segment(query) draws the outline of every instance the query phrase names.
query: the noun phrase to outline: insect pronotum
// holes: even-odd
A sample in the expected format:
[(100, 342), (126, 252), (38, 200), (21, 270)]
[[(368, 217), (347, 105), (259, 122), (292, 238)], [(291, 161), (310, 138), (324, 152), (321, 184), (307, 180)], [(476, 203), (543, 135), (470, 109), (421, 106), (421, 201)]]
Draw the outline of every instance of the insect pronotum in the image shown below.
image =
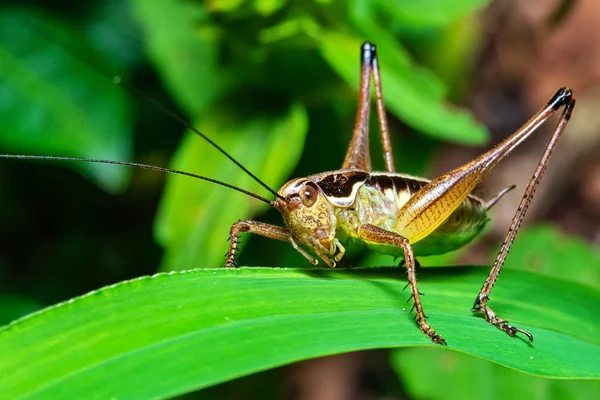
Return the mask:
[[(463, 246), (480, 233), (487, 221), (487, 212), (512, 186), (505, 189), (487, 201), (473, 195), (473, 190), (498, 163), (562, 107), (562, 114), (526, 189), (490, 272), (476, 298), (472, 311), (482, 313), (487, 321), (512, 337), (521, 332), (530, 342), (534, 339), (530, 333), (514, 326), (498, 316), (488, 305), (489, 295), (502, 267), (504, 261), (551, 156), (570, 118), (575, 102), (572, 91), (567, 88), (560, 88), (546, 105), (517, 131), (498, 145), (472, 161), (430, 181), (425, 179), (395, 172), (393, 155), (383, 100), (382, 87), (376, 50), (373, 44), (366, 42), (361, 47), (360, 87), (356, 120), (352, 138), (341, 169), (292, 180), (275, 192), (211, 140), (184, 120), (153, 102), (158, 108), (174, 117), (203, 138), (263, 186), (276, 198), (272, 201), (251, 192), (211, 178), (177, 170), (129, 162), (66, 157), (1, 154), (0, 158), (60, 160), (124, 165), (189, 176), (227, 187), (267, 203), (281, 213), (285, 223), (284, 227), (253, 221), (238, 221), (232, 225), (229, 236), (230, 243), (225, 263), (225, 267), (234, 267), (240, 232), (250, 232), (289, 243), (315, 266), (320, 258), (331, 268), (344, 259), (346, 246), (364, 246), (380, 252), (402, 257), (406, 267), (417, 326), (434, 342), (446, 345), (446, 341), (431, 327), (425, 317), (415, 272), (416, 262), (415, 256), (447, 253)], [(378, 117), (386, 171), (380, 172), (372, 171), (368, 143), (368, 124), (371, 102), (371, 76), (374, 81)], [(130, 91), (138, 91), (119, 82)]]

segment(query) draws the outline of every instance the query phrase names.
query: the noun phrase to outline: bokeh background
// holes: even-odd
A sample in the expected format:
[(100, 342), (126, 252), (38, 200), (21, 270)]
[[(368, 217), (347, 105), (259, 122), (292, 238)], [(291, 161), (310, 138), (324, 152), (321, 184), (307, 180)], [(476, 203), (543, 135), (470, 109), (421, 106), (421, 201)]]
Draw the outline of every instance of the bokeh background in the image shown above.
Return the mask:
[[(568, 85), (577, 93), (577, 107), (507, 262), (507, 268), (522, 268), (600, 288), (600, 113), (600, 5), (592, 0), (481, 0), (375, 1), (195, 0), (63, 1), (5, 1), (0, 7), (0, 153), (93, 157), (168, 166), (216, 178), (269, 196), (216, 151), (150, 102), (156, 101), (202, 130), (276, 190), (287, 179), (340, 167), (355, 119), (360, 44), (366, 39), (377, 43), (398, 171), (431, 177), (465, 163), (514, 131), (562, 86)], [(232, 221), (254, 218), (281, 225), (281, 217), (256, 201), (207, 183), (122, 167), (2, 159), (0, 163), (0, 323), (115, 282), (160, 271), (221, 266), (228, 232)], [(407, 349), (349, 354), (305, 362), (251, 376), (184, 396), (188, 398), (421, 399), (481, 397), (584, 398), (600, 393), (597, 382), (554, 381), (526, 375), (487, 362), (440, 349)], [(496, 169), (479, 191), (484, 197), (514, 183), (518, 187), (494, 208), (493, 225), (477, 243), (454, 254), (421, 260), (423, 265), (490, 264), (553, 126), (549, 124)], [(307, 262), (285, 243), (245, 236), (239, 265), (302, 266)], [(380, 265), (393, 260), (372, 255), (350, 254), (355, 265)], [(382, 169), (378, 138), (372, 134), (374, 167)], [(113, 83), (115, 75), (144, 94), (134, 95)], [(378, 128), (373, 115), (372, 133)]]

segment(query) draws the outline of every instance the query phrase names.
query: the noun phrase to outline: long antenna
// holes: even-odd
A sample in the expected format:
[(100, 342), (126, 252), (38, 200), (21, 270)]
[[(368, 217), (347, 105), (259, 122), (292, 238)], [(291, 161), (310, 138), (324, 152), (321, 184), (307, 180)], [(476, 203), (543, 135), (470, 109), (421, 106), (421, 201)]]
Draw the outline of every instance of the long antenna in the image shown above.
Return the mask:
[(182, 175), (206, 181), (229, 188), (264, 202), (272, 206), (272, 202), (265, 198), (243, 189), (227, 183), (218, 180), (195, 174), (183, 171), (167, 168), (143, 164), (131, 162), (98, 159), (73, 157), (51, 156), (21, 155), (7, 154), (0, 154), (0, 158), (11, 159), (42, 160), (67, 161), (95, 163), (120, 165), (145, 169), (167, 173)]
[(186, 119), (169, 109), (159, 102), (125, 82), (118, 76), (113, 76), (112, 79), (115, 84), (139, 97), (156, 108), (156, 109), (169, 116), (186, 128), (190, 130), (198, 135), (220, 152), (230, 160), (264, 188), (278, 198), (285, 199), (255, 175), (251, 172), (238, 161), (207, 136), (196, 128)]
[(33, 23), (28, 23), (25, 27), (35, 33), (42, 38), (47, 40), (47, 36), (53, 39), (53, 43), (57, 45), (75, 59), (87, 64), (91, 69), (104, 76), (127, 91), (137, 96), (154, 107), (159, 111), (172, 118), (179, 123), (185, 128), (190, 130), (201, 137), (217, 150), (230, 160), (243, 171), (272, 194), (280, 199), (284, 199), (282, 196), (251, 172), (238, 161), (207, 136), (192, 125), (190, 121), (182, 117), (156, 100), (150, 97), (133, 86), (123, 81), (120, 76), (111, 73), (90, 62), (84, 58), (78, 56), (75, 51), (70, 50), (65, 44), (60, 42), (57, 37), (53, 37), (50, 32), (43, 32)]

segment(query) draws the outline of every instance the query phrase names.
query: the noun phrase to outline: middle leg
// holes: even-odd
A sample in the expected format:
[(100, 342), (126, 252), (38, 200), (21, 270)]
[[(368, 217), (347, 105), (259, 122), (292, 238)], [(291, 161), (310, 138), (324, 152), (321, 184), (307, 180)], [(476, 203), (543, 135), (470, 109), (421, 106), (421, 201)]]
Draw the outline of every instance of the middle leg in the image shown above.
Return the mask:
[(425, 333), (435, 343), (446, 345), (446, 341), (433, 330), (426, 320), (421, 301), (417, 283), (415, 271), (416, 263), (411, 246), (407, 239), (396, 233), (369, 224), (365, 224), (360, 226), (358, 233), (363, 240), (373, 242), (393, 245), (403, 249), (408, 277), (408, 281), (411, 291), (411, 296), (414, 303), (413, 307), (415, 312), (415, 317), (417, 324), (423, 333)]

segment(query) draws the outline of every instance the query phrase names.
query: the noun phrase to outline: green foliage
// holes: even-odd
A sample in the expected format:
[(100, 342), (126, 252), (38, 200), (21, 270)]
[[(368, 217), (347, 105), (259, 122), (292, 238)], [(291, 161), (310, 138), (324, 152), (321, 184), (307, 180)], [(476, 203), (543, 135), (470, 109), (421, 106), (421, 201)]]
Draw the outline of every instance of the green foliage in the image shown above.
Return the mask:
[[(395, 42), (391, 36), (379, 30), (372, 30), (378, 33), (369, 36), (377, 38), (378, 47), (381, 54), (390, 54), (390, 57), (382, 57), (381, 66), (382, 81), (385, 82), (386, 94), (385, 98), (388, 109), (402, 120), (416, 129), (437, 138), (463, 143), (474, 144), (481, 144), (486, 141), (487, 135), (485, 129), (474, 122), (469, 113), (465, 111), (449, 110), (443, 102), (446, 89), (441, 81), (431, 73), (416, 70), (411, 66), (408, 53)], [(355, 64), (352, 60), (356, 60), (356, 49), (360, 48), (361, 40), (357, 38), (334, 33), (322, 33), (320, 37), (320, 49), (323, 56), (346, 81), (352, 82), (354, 87), (358, 89)]]
[(197, 32), (197, 26), (210, 23), (209, 15), (206, 9), (190, 2), (186, 2), (167, 0), (133, 0), (132, 6), (136, 19), (144, 30), (146, 37), (145, 43), (154, 66), (158, 69), (166, 83), (172, 93), (176, 94), (176, 99), (189, 114), (194, 116), (204, 111), (220, 88), (222, 77), (218, 70), (217, 57), (218, 46), (215, 42)]
[(434, 0), (416, 1), (404, 0), (381, 0), (380, 2), (385, 11), (389, 13), (389, 18), (395, 20), (399, 24), (421, 31), (427, 29), (443, 27), (447, 26), (478, 9), (488, 4), (489, 0), (450, 0), (446, 1)]
[[(265, 369), (303, 359), (361, 349), (406, 346), (438, 347), (417, 329), (401, 294), (405, 282), (399, 280), (397, 268), (343, 271), (312, 269), (243, 268), (238, 270), (214, 269), (196, 270), (145, 277), (111, 286), (29, 316), (0, 330), (0, 386), (7, 397), (61, 398), (84, 392), (86, 398), (154, 398), (178, 394)], [(486, 268), (427, 269), (420, 271), (421, 289), (426, 294), (425, 305), (431, 322), (448, 341), (448, 349), (485, 358), (521, 371), (557, 378), (600, 378), (600, 345), (596, 333), (600, 327), (594, 305), (600, 301), (599, 291), (579, 285), (520, 271), (506, 271), (492, 303), (505, 317), (534, 334), (533, 346), (518, 338), (511, 338), (468, 312), (474, 294), (487, 273)], [(531, 297), (545, 306), (532, 306)]]
[[(6, 47), (2, 63), (7, 84), (3, 87), (11, 105), (0, 134), (0, 141), (8, 151), (125, 160), (131, 159), (132, 111), (123, 92), (111, 85), (108, 77), (116, 71), (126, 77), (135, 64), (136, 44), (132, 44), (127, 34), (143, 35), (149, 60), (187, 117), (276, 190), (295, 169), (304, 175), (335, 169), (341, 161), (351, 131), (358, 79), (360, 42), (368, 39), (378, 44), (386, 99), (390, 112), (416, 131), (437, 139), (469, 144), (483, 144), (487, 137), (485, 129), (475, 122), (467, 111), (448, 106), (445, 99), (451, 89), (423, 65), (418, 65), (398, 40), (408, 29), (413, 35), (417, 26), (430, 40), (423, 50), (444, 40), (444, 28), (480, 7), (481, 1), (459, 4), (438, 2), (401, 8), (389, 1), (366, 1), (310, 3), (212, 1), (208, 3), (168, 0), (137, 0), (130, 2), (131, 14), (121, 5), (108, 5), (103, 12), (96, 12), (85, 35), (76, 34), (75, 27), (39, 12), (13, 11), (3, 14)], [(252, 206), (238, 195), (200, 184), (168, 184), (156, 224), (156, 236), (167, 252), (162, 269), (192, 267), (196, 265), (219, 266), (227, 244), (204, 238), (224, 233), (232, 220), (253, 218), (263, 208)], [(177, 153), (188, 162), (174, 161), (172, 166), (262, 191), (208, 144), (186, 138)], [(105, 189), (121, 189), (129, 169), (75, 163), (72, 167), (91, 172)], [(410, 140), (404, 148), (423, 148), (420, 163), (427, 161), (425, 148), (434, 148), (436, 143), (424, 137)], [(306, 127), (310, 125), (310, 150), (297, 165), (303, 150)], [(131, 33), (123, 28), (129, 16), (129, 26), (137, 22), (143, 31)], [(415, 20), (425, 7), (432, 7), (431, 19)], [(405, 158), (400, 151), (398, 158), (403, 168), (415, 153), (408, 150)], [(255, 151), (264, 141), (280, 147)], [(215, 225), (196, 218), (200, 215), (210, 215)], [(40, 57), (24, 57), (33, 48)], [(20, 40), (13, 43), (7, 37), (16, 33)], [(226, 125), (221, 122), (230, 117), (236, 122)], [(118, 28), (111, 32), (105, 20)], [(94, 67), (106, 75), (94, 73)]]
[[(116, 73), (185, 116), (275, 190), (287, 179), (335, 169), (341, 164), (355, 117), (360, 42), (368, 39), (377, 44), (399, 171), (424, 174), (441, 140), (478, 146), (487, 140), (487, 132), (464, 110), (449, 104), (468, 88), (472, 62), (481, 32), (475, 12), (489, 1), (408, 0), (287, 2), (280, 0), (213, 0), (209, 2), (170, 0), (134, 0), (127, 2), (72, 3), (70, 19), (55, 10), (0, 8), (0, 144), (3, 152), (94, 157), (119, 160), (154, 161), (235, 184), (269, 197), (265, 191), (206, 143), (188, 131), (177, 146), (181, 127), (162, 121), (153, 107), (131, 107), (132, 99), (113, 84), (109, 76)], [(205, 269), (147, 277), (114, 285), (47, 309), (0, 329), (0, 391), (6, 397), (162, 397), (186, 392), (293, 361), (351, 350), (382, 347), (433, 346), (416, 328), (399, 296), (404, 285), (395, 269), (346, 271), (244, 269), (237, 271)], [(518, 238), (507, 264), (536, 273), (503, 272), (492, 303), (501, 314), (536, 335), (533, 346), (508, 337), (467, 312), (486, 273), (482, 268), (419, 270), (427, 313), (454, 353), (440, 348), (393, 352), (393, 361), (408, 392), (417, 397), (438, 397), (434, 387), (422, 388), (423, 370), (433, 380), (467, 389), (469, 375), (487, 387), (505, 387), (507, 381), (529, 384), (528, 395), (538, 387), (553, 393), (594, 390), (594, 384), (555, 383), (517, 371), (558, 378), (599, 378), (598, 320), (593, 305), (598, 303), (598, 254), (581, 243), (562, 238), (546, 227)], [(61, 203), (71, 212), (57, 217), (61, 226), (79, 225), (80, 211), (90, 207), (95, 232), (103, 219), (114, 230), (85, 237), (81, 230), (68, 231), (62, 238), (31, 239), (27, 219), (39, 215), (28, 209), (16, 211), (24, 197), (10, 198), (15, 186), (4, 185), (6, 170), (2, 167), (1, 208), (11, 216), (0, 228), (27, 243), (19, 251), (32, 256), (36, 274), (7, 258), (0, 258), (0, 321), (5, 322), (73, 292), (78, 293), (129, 277), (154, 272), (160, 262), (152, 243), (139, 241), (139, 230), (132, 229), (127, 237), (114, 234), (141, 224), (128, 213), (126, 225), (115, 222), (122, 215), (90, 203), (108, 201), (88, 186), (66, 184), (61, 198), (42, 202), (43, 216), (53, 216)], [(221, 266), (228, 231), (233, 220), (253, 218), (264, 211), (264, 205), (235, 192), (175, 176), (169, 177), (155, 224), (156, 241), (164, 248), (163, 270)], [(270, 266), (297, 265), (305, 261), (287, 245), (253, 240), (240, 260)], [(129, 169), (76, 163), (70, 166), (107, 191), (124, 189)], [(150, 193), (162, 184), (142, 175), (123, 201), (133, 203), (131, 210), (156, 208)], [(119, 246), (139, 250), (126, 258), (115, 250)], [(141, 133), (133, 155), (134, 120)], [(266, 214), (259, 219), (281, 223), (278, 215)], [(512, 369), (468, 357), (472, 354)], [(156, 71), (165, 88), (157, 84), (150, 70)], [(30, 174), (13, 179), (29, 184)], [(54, 190), (61, 178), (45, 182)], [(455, 362), (458, 368), (445, 370), (443, 366)], [(144, 39), (144, 54), (135, 37)], [(372, 258), (375, 265), (389, 262)], [(71, 265), (84, 253), (84, 261)], [(381, 163), (376, 149), (373, 160)]]
[[(131, 155), (131, 135), (132, 123), (129, 109), (131, 100), (123, 92), (115, 91), (107, 83), (108, 79), (87, 66), (84, 61), (76, 59), (57, 43), (77, 51), (84, 59), (94, 63), (100, 70), (111, 64), (104, 55), (91, 49), (90, 39), (74, 32), (72, 28), (50, 18), (39, 19), (35, 14), (5, 9), (0, 15), (0, 90), (2, 121), (0, 132), (0, 144), (5, 151), (43, 155), (81, 156), (117, 160), (129, 159)], [(130, 174), (129, 169), (81, 163), (69, 165), (89, 176), (106, 190), (116, 191), (123, 188)], [(52, 38), (44, 37), (48, 32), (54, 34)], [(52, 64), (43, 62), (52, 59)]]
[(600, 289), (600, 251), (584, 241), (575, 237), (570, 237), (550, 225), (538, 225), (524, 229), (519, 235), (511, 249), (510, 254), (505, 264), (506, 268), (529, 271), (555, 278), (578, 283)]
[(444, 400), (475, 398), (502, 399), (513, 398), (525, 398), (535, 400), (557, 400), (593, 398), (600, 392), (600, 380), (575, 380), (549, 379), (527, 374), (478, 358), (459, 353), (434, 349), (408, 348), (392, 352), (392, 363), (411, 398), (419, 399)]

